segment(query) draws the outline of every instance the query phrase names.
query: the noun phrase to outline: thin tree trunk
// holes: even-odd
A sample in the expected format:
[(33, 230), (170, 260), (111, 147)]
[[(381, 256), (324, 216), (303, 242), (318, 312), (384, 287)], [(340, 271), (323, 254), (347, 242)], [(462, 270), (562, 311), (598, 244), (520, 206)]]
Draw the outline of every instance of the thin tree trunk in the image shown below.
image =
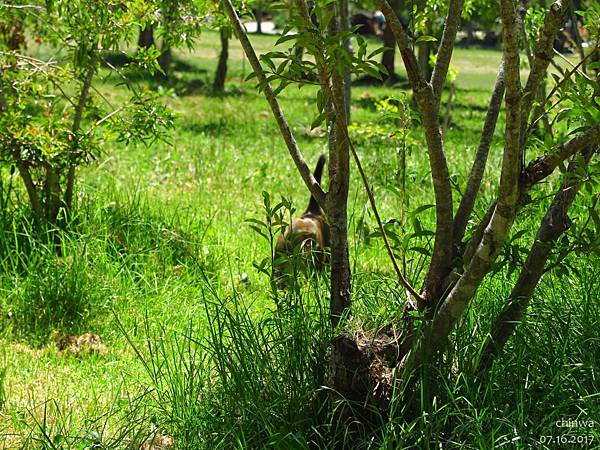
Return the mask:
[(525, 148), (530, 113), (538, 93), (540, 84), (542, 83), (547, 72), (548, 67), (553, 57), (553, 45), (557, 32), (564, 23), (566, 12), (570, 8), (571, 0), (557, 0), (551, 5), (547, 14), (538, 40), (533, 51), (533, 63), (527, 81), (526, 85), (522, 93), (522, 105), (520, 133), (520, 145), (521, 149)]
[[(484, 348), (480, 362), (480, 369), (487, 369), (499, 353), (522, 319), (535, 289), (544, 273), (546, 264), (554, 245), (560, 237), (571, 225), (568, 212), (582, 183), (573, 175), (580, 168), (575, 157), (569, 165), (564, 182), (547, 211), (541, 223), (532, 246), (516, 283), (512, 290), (505, 307), (494, 322), (491, 333)], [(593, 152), (591, 147), (584, 152), (586, 166)]]
[[(349, 187), (349, 143), (346, 138), (348, 119), (347, 114), (348, 102), (345, 73), (342, 77), (337, 70), (331, 73), (331, 93), (333, 97), (330, 101), (336, 106), (334, 120), (329, 143), (330, 162), (329, 166), (330, 184), (327, 199), (327, 213), (330, 221), (331, 243), (331, 319), (333, 327), (338, 324), (345, 310), (351, 306), (351, 277), (348, 244), (347, 221), (347, 203)], [(332, 36), (339, 32), (344, 15), (339, 5), (330, 5), (333, 10), (333, 18), (330, 23), (329, 32)]]
[(258, 81), (264, 84), (263, 92), (269, 104), (282, 136), (285, 142), (289, 152), (302, 178), (310, 192), (315, 198), (321, 207), (326, 207), (326, 195), (320, 186), (316, 181), (299, 148), (287, 121), (277, 99), (273, 94), (272, 87), (266, 81), (266, 76), (258, 58), (240, 22), (234, 7), (230, 0), (223, 0), (223, 4), (226, 12), (240, 41), (242, 47), (254, 71), (256, 72)]
[(213, 89), (219, 92), (224, 90), (225, 83), (227, 72), (228, 53), (229, 45), (229, 39), (227, 31), (223, 28), (221, 28), (220, 33), (221, 50), (218, 63), (214, 81), (213, 85)]
[(257, 8), (256, 11), (255, 15), (256, 21), (256, 33), (258, 34), (262, 34), (262, 24), (263, 12), (261, 8)]
[(383, 52), (381, 61), (382, 65), (386, 68), (387, 74), (384, 81), (388, 83), (392, 83), (396, 78), (397, 76), (395, 72), (395, 58), (396, 50), (395, 39), (390, 27), (386, 25), (386, 26), (383, 32), (383, 43), (384, 47), (388, 47), (390, 49)]
[(45, 200), (46, 220), (51, 224), (56, 224), (62, 202), (60, 183), (60, 173), (54, 168), (50, 166), (46, 168), (45, 183), (46, 191)]
[[(346, 67), (344, 71), (343, 84), (344, 103), (345, 111), (345, 125), (349, 124), (351, 121), (351, 77), (350, 68)], [(341, 33), (349, 30), (350, 26), (348, 3), (349, 0), (339, 0), (339, 29)], [(344, 48), (350, 55), (352, 52), (352, 48), (350, 38), (348, 37), (344, 39)]]
[(71, 130), (73, 140), (71, 144), (70, 153), (70, 163), (67, 176), (67, 180), (64, 197), (64, 204), (67, 214), (71, 211), (76, 172), (76, 159), (79, 155), (79, 132), (83, 116), (83, 111), (88, 98), (92, 82), (96, 69), (95, 65), (96, 59), (95, 54), (93, 54), (90, 62), (91, 66), (87, 69), (78, 102), (76, 106), (73, 124)]
[(163, 44), (163, 48), (161, 53), (158, 59), (159, 66), (163, 72), (162, 76), (167, 77), (171, 67), (172, 61), (172, 48)]
[(15, 157), (15, 163), (18, 169), (26, 189), (34, 215), (35, 219), (38, 224), (45, 219), (44, 209), (35, 185), (30, 173), (29, 168), (25, 162)]
[(488, 156), (500, 111), (505, 88), (504, 77), (504, 64), (502, 61), (500, 67), (497, 77), (484, 123), (479, 145), (473, 163), (465, 192), (462, 198), (454, 220), (454, 240), (455, 248), (458, 248), (462, 240), (478, 194), (486, 167)]
[(430, 78), (426, 78), (426, 80), (431, 79), (432, 84), (435, 96), (439, 104), (444, 83), (446, 79), (460, 22), (461, 15), (464, 4), (464, 0), (451, 0), (446, 19), (446, 24), (444, 28), (436, 59), (436, 63)]

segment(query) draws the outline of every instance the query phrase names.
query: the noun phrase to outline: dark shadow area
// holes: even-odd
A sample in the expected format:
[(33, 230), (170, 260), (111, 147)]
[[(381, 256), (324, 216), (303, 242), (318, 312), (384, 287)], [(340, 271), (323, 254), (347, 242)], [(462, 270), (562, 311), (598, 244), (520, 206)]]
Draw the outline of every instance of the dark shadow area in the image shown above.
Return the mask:
[(399, 106), (400, 102), (392, 96), (386, 95), (376, 97), (374, 96), (365, 96), (367, 95), (354, 99), (353, 98), (353, 103), (361, 108), (375, 111), (377, 108), (377, 103), (388, 100), (391, 105)]
[(236, 125), (227, 122), (224, 118), (218, 118), (220, 119), (209, 121), (185, 120), (182, 119), (179, 123), (179, 127), (182, 129), (195, 134), (202, 134), (210, 136), (218, 136), (227, 135), (232, 133), (232, 128)]
[(239, 97), (247, 94), (248, 92), (247, 90), (238, 86), (232, 87), (225, 87), (225, 89), (221, 91), (217, 91), (213, 89), (206, 90), (205, 95), (210, 97), (217, 98)]
[(383, 86), (403, 88), (408, 88), (409, 84), (407, 78), (404, 77), (397, 74), (394, 74), (391, 78), (387, 79), (380, 79), (370, 75), (366, 75), (358, 78), (352, 82), (352, 85), (357, 86)]

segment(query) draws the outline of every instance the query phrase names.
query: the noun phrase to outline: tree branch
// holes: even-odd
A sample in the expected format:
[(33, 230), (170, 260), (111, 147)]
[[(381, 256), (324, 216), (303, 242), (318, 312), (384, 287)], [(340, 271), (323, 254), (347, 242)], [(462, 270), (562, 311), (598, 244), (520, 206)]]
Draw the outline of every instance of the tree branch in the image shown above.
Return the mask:
[(457, 247), (461, 242), (464, 236), (468, 220), (472, 212), (484, 174), (488, 156), (500, 111), (505, 88), (504, 73), (504, 64), (502, 60), (498, 73), (483, 127), (479, 145), (477, 150), (465, 192), (462, 198), (454, 220), (454, 243)]
[(559, 30), (563, 24), (566, 13), (570, 5), (571, 0), (556, 0), (550, 7), (545, 19), (544, 25), (541, 30), (533, 52), (533, 62), (522, 97), (520, 134), (521, 132), (521, 148), (524, 149), (525, 145), (527, 125), (528, 125), (530, 113), (540, 85), (543, 81), (549, 65), (553, 57), (553, 44)]
[(394, 10), (390, 5), (387, 0), (375, 0), (375, 3), (383, 13), (396, 41), (404, 63), (412, 90), (416, 94), (428, 88), (428, 83), (421, 75), (417, 59), (411, 47), (411, 42)]
[(581, 151), (588, 146), (597, 144), (600, 140), (600, 125), (596, 125), (559, 147), (555, 152), (538, 157), (529, 163), (523, 174), (521, 179), (522, 191), (528, 189), (548, 176), (564, 161), (573, 155)]
[(405, 65), (410, 83), (419, 108), (427, 142), (428, 155), (435, 196), (436, 214), (436, 232), (433, 253), (423, 289), (423, 296), (427, 299), (426, 306), (434, 306), (441, 296), (441, 285), (440, 280), (444, 279), (450, 270), (453, 254), (452, 244), (453, 222), (453, 209), (452, 192), (448, 167), (444, 151), (439, 122), (439, 101), (436, 101), (432, 85), (426, 81), (420, 73), (417, 60), (409, 44), (409, 40), (396, 14), (386, 0), (374, 0), (384, 14), (395, 38)]
[[(533, 244), (516, 283), (512, 290), (505, 307), (493, 324), (491, 333), (486, 342), (479, 365), (480, 369), (487, 369), (498, 354), (521, 321), (536, 287), (545, 271), (545, 266), (553, 246), (560, 237), (571, 225), (568, 212), (582, 183), (573, 175), (579, 168), (578, 160), (574, 158), (570, 163), (564, 178), (564, 182), (547, 211), (540, 225)], [(587, 165), (593, 152), (592, 147), (588, 147), (587, 151), (584, 151), (584, 165)]]
[(427, 340), (421, 339), (400, 364), (400, 368), (409, 370), (420, 363), (425, 355), (425, 349), (428, 353), (438, 351), (455, 324), (462, 315), (485, 276), (489, 271), (499, 252), (511, 226), (517, 209), (519, 195), (519, 131), (520, 91), (517, 17), (513, 0), (501, 0), (501, 15), (503, 26), (503, 48), (506, 88), (506, 111), (507, 121), (505, 131), (505, 143), (499, 191), (497, 204), (495, 208), (481, 240), (467, 268), (451, 290), (436, 312), (427, 334)]
[(457, 33), (464, 4), (464, 0), (451, 0), (436, 60), (435, 66), (433, 70), (431, 83), (433, 87), (434, 95), (439, 105), (441, 98), (441, 94), (450, 64)]
[(91, 85), (96, 70), (94, 53), (91, 58), (90, 66), (87, 70), (85, 76), (78, 102), (75, 108), (75, 113), (71, 131), (73, 140), (71, 144), (70, 155), (70, 163), (67, 178), (67, 183), (64, 196), (64, 203), (67, 209), (71, 209), (75, 178), (76, 164), (75, 160), (78, 155), (79, 145), (79, 133), (83, 116), (83, 112), (88, 98)]
[(312, 174), (310, 169), (306, 163), (283, 113), (270, 85), (267, 81), (261, 64), (241, 24), (238, 16), (230, 0), (222, 0), (226, 12), (229, 18), (247, 57), (262, 87), (266, 98), (270, 106), (290, 154), (302, 178), (310, 192), (322, 207), (326, 207), (326, 195)]

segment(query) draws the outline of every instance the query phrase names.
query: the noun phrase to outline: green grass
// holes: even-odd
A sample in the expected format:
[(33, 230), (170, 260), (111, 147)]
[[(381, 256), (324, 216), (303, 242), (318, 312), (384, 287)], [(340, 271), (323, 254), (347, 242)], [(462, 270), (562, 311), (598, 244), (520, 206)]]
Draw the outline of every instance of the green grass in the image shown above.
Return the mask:
[[(291, 198), (299, 211), (309, 199), (264, 101), (251, 84), (241, 82), (250, 70), (237, 43), (232, 43), (227, 93), (215, 97), (204, 87), (188, 93), (183, 88), (196, 79), (209, 86), (216, 64), (218, 37), (207, 31), (194, 51), (175, 54), (186, 66), (175, 74), (179, 81), (165, 86), (165, 100), (179, 115), (170, 145), (158, 142), (148, 147), (110, 143), (99, 162), (82, 170), (78, 187), (77, 213), (71, 233), (61, 234), (64, 255), (57, 257), (51, 237), (33, 232), (23, 208), (24, 194), (15, 177), (14, 208), (2, 213), (0, 236), (0, 448), (101, 448), (136, 447), (153, 429), (174, 438), (180, 448), (288, 448), (329, 447), (345, 438), (336, 429), (323, 379), (328, 338), (333, 334), (327, 323), (327, 280), (304, 284), (276, 305), (267, 279), (252, 266), (268, 254), (268, 244), (243, 222), (248, 218), (263, 219), (261, 192)], [(578, 258), (579, 274), (564, 278), (546, 275), (532, 305), (532, 312), (482, 386), (474, 384), (470, 367), (492, 318), (511, 288), (511, 277), (505, 271), (488, 278), (465, 317), (448, 356), (455, 362), (449, 372), (434, 369), (430, 378), (420, 382), (414, 409), (404, 411), (400, 398), (394, 407), (398, 415), (382, 422), (374, 441), (355, 442), (355, 447), (376, 448), (530, 448), (544, 435), (583, 434), (600, 438), (600, 429), (557, 429), (555, 420), (600, 418), (598, 374), (600, 310), (597, 257)], [(354, 289), (354, 325), (375, 326), (401, 313), (402, 301), (380, 239), (368, 236), (376, 227), (354, 169), (349, 205)], [(451, 127), (445, 140), (452, 175), (464, 187), (500, 57), (499, 51), (457, 49), (453, 63), (460, 73)], [(384, 219), (399, 216), (399, 199), (394, 192), (398, 141), (385, 136), (357, 137), (357, 143)], [(309, 132), (314, 110), (315, 89), (290, 89), (282, 94), (282, 104), (300, 145), (312, 165), (327, 143)], [(406, 142), (410, 155), (407, 169), (409, 212), (433, 200), (422, 133), (415, 124)], [(60, 354), (50, 337), (54, 330), (72, 334), (99, 333), (108, 348), (103, 355), (76, 357)], [(374, 102), (401, 93), (397, 88), (355, 86), (352, 118), (358, 124), (382, 124)], [(501, 152), (503, 121), (501, 117), (477, 214), (482, 214), (494, 193)], [(529, 246), (545, 201), (517, 222), (514, 230), (531, 229), (520, 241)], [(110, 77), (100, 88), (108, 98), (125, 95)], [(416, 285), (422, 275), (422, 258), (417, 255), (408, 272)], [(273, 37), (253, 36), (258, 52), (272, 48)], [(425, 228), (433, 227), (432, 209), (417, 216)], [(576, 203), (573, 219), (577, 220), (584, 207)], [(8, 168), (1, 168), (3, 180), (9, 180)]]

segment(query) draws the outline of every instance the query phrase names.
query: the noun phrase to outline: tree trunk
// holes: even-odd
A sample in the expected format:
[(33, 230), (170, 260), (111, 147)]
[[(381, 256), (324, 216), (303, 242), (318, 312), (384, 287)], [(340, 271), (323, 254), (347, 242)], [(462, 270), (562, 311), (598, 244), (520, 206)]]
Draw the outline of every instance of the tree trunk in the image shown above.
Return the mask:
[(170, 46), (163, 45), (162, 52), (158, 59), (158, 63), (163, 72), (162, 76), (167, 77), (171, 67), (172, 61), (172, 50)]
[[(346, 126), (345, 118), (336, 117), (331, 125), (329, 143), (330, 162), (329, 167), (330, 187), (327, 196), (327, 213), (330, 224), (331, 248), (331, 316), (332, 326), (337, 325), (345, 309), (349, 308), (351, 303), (351, 277), (348, 244), (347, 215), (347, 202), (349, 186), (349, 146), (342, 128)], [(344, 99), (343, 78), (335, 73), (336, 82), (334, 82), (333, 94), (338, 105), (342, 105), (342, 114), (344, 114)]]
[(155, 45), (154, 34), (154, 30), (152, 25), (146, 25), (144, 28), (140, 29), (138, 40), (138, 49), (148, 49)]
[(396, 79), (397, 76), (395, 72), (395, 62), (396, 46), (395, 39), (390, 27), (387, 24), (383, 32), (383, 43), (384, 47), (389, 47), (390, 49), (384, 52), (383, 51), (381, 63), (387, 69), (387, 74), (384, 79), (384, 82), (389, 83), (393, 83)]
[(219, 92), (224, 90), (225, 83), (227, 72), (228, 53), (229, 43), (229, 38), (227, 32), (222, 28), (220, 32), (221, 51), (219, 57), (217, 68), (213, 85), (213, 89)]
[[(344, 71), (343, 84), (344, 103), (345, 113), (345, 117), (344, 121), (346, 125), (350, 123), (351, 119), (351, 75), (350, 70), (347, 66)], [(348, 3), (348, 0), (340, 0), (339, 7), (339, 28), (341, 32), (348, 31), (350, 27)], [(351, 55), (353, 51), (349, 37), (344, 40), (344, 49)], [(340, 138), (345, 140), (345, 138), (340, 136)]]
[(258, 34), (262, 34), (262, 22), (263, 12), (261, 8), (257, 8), (255, 13), (256, 23), (256, 33)]
[(45, 216), (42, 203), (28, 167), (26, 163), (15, 157), (15, 163), (18, 169), (26, 189), (34, 215), (37, 224), (43, 222)]
[(51, 224), (56, 224), (62, 203), (60, 181), (60, 175), (55, 168), (49, 167), (46, 169), (45, 192), (45, 208), (46, 220)]
[[(330, 184), (327, 196), (327, 212), (330, 223), (331, 243), (331, 319), (333, 327), (338, 324), (345, 310), (351, 306), (351, 280), (348, 241), (347, 218), (347, 203), (349, 187), (349, 143), (347, 139), (348, 109), (349, 102), (347, 86), (348, 79), (346, 74), (340, 75), (339, 71), (333, 71), (331, 75), (331, 99), (334, 115), (330, 128), (329, 147), (330, 160), (329, 168)], [(344, 7), (336, 4), (330, 6), (333, 10), (334, 18), (330, 21), (329, 32), (333, 36), (344, 28)]]

